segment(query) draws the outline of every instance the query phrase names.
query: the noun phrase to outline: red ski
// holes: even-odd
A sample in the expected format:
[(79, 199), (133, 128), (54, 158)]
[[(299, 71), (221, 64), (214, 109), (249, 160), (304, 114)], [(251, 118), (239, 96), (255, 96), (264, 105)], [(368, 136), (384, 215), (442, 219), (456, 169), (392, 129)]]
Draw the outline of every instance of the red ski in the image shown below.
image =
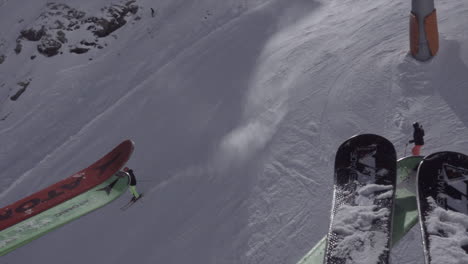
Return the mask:
[(0, 210), (0, 231), (51, 208), (72, 198), (87, 191), (96, 186), (102, 183), (122, 168), (130, 157), (135, 146), (131, 140), (124, 141), (95, 163), (65, 179), (1, 209)]

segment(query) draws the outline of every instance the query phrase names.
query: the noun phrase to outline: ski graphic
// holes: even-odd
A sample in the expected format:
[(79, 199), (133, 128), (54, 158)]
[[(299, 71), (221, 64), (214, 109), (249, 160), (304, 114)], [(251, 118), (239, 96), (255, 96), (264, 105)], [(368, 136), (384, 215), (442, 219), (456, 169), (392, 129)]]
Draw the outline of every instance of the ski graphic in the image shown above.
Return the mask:
[(468, 263), (468, 176), (468, 156), (460, 153), (447, 151), (434, 153), (424, 158), (418, 170), (417, 183), (418, 208), (420, 216), (420, 221), (423, 241), (425, 260), (427, 264), (431, 264), (442, 263), (446, 264), (457, 263)]
[(352, 137), (343, 143), (338, 149), (335, 160), (335, 177), (334, 192), (330, 225), (325, 251), (324, 263), (329, 264), (359, 264), (381, 264), (388, 263), (389, 249), (391, 245), (392, 223), (396, 182), (396, 154), (392, 143), (380, 136), (371, 134), (364, 134)]

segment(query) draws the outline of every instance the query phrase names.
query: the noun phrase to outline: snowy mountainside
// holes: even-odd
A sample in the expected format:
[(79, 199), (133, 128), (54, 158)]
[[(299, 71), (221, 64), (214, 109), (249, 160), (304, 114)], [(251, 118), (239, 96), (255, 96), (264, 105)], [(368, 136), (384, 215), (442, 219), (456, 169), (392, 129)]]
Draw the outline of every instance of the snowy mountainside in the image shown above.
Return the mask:
[[(408, 17), (410, 6), (406, 1), (353, 1), (265, 0), (135, 1), (140, 19), (124, 25), (103, 39), (108, 46), (81, 54), (66, 52), (48, 58), (38, 53), (34, 45), (25, 44), (20, 54), (15, 54), (16, 40), (21, 31), (34, 24), (48, 1), (2, 0), (0, 4), (0, 54), (6, 57), (0, 65), (0, 196), (3, 206), (47, 186), (86, 166), (127, 137), (135, 141), (137, 147), (129, 165), (134, 168), (145, 198), (123, 214), (118, 208), (129, 196), (61, 228), (3, 257), (0, 263), (81, 263), (296, 263), (327, 231), (331, 198), (333, 158), (337, 147), (351, 135), (364, 132), (380, 134), (390, 139), (402, 157), (411, 134), (411, 123), (416, 120), (423, 124), (427, 135), (423, 154), (441, 150), (468, 152), (467, 130), (468, 114), (463, 98), (468, 98), (468, 28), (468, 5), (464, 0), (437, 1), (441, 47), (439, 54), (428, 63), (415, 62), (408, 55)], [(423, 263), (419, 230), (415, 227), (391, 253), (393, 263)], [(60, 1), (94, 16), (101, 14), (100, 9), (117, 1)], [(9, 98), (21, 87), (16, 83), (28, 81), (29, 85), (15, 102)], [(150, 8), (156, 11), (152, 18)]]

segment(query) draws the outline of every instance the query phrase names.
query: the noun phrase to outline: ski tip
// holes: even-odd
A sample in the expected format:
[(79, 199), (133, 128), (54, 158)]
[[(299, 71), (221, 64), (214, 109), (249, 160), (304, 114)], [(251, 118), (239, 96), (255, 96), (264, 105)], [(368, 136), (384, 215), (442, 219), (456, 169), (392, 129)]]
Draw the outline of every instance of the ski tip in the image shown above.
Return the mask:
[(338, 148), (338, 152), (343, 149), (348, 149), (351, 147), (359, 146), (372, 145), (377, 144), (382, 147), (385, 148), (387, 153), (393, 155), (391, 156), (395, 156), (395, 161), (396, 159), (396, 152), (393, 144), (389, 140), (382, 136), (374, 134), (359, 134), (351, 137), (344, 141)]
[(133, 141), (129, 139), (125, 140), (118, 145), (123, 147), (125, 147), (123, 146), (131, 148), (133, 150), (135, 145), (134, 141)]
[(369, 133), (366, 133), (362, 134), (358, 134), (354, 135), (348, 139), (364, 138), (368, 138), (371, 139), (369, 138), (384, 140), (390, 142), (388, 139), (380, 135)]
[(385, 142), (385, 143), (393, 146), (393, 143), (392, 143), (386, 138), (382, 136), (375, 134), (368, 133), (364, 134), (360, 134), (354, 135), (349, 138), (343, 142), (342, 146), (350, 144), (350, 142), (378, 142), (382, 143)]
[(466, 155), (462, 153), (451, 151), (439, 151), (441, 152), (436, 152), (431, 154), (424, 157), (424, 161), (426, 161), (443, 158), (449, 157), (452, 158), (456, 157), (458, 158), (462, 157), (466, 157)]

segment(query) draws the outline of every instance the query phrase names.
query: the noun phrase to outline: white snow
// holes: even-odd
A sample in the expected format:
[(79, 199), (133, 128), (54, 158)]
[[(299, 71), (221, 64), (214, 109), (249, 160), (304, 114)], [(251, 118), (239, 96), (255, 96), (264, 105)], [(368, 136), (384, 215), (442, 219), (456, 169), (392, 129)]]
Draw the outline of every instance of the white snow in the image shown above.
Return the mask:
[[(380, 255), (386, 250), (388, 250), (386, 243), (388, 239), (387, 235), (383, 232), (372, 226), (378, 219), (384, 223), (388, 221), (390, 211), (386, 208), (379, 208), (375, 203), (376, 199), (384, 199), (392, 195), (393, 191), (393, 186), (372, 184), (367, 184), (357, 189), (353, 205), (344, 205), (339, 208), (334, 216), (334, 225), (332, 231), (343, 238), (338, 241), (336, 246), (332, 252), (332, 256), (348, 259), (346, 263), (377, 263)], [(386, 192), (378, 194), (374, 192), (381, 192), (386, 190)]]
[(346, 257), (347, 259), (346, 263), (354, 264), (363, 263), (378, 263), (379, 257), (383, 251), (387, 249), (384, 241), (386, 241), (387, 237), (386, 233), (373, 231), (369, 232), (356, 231), (354, 235), (346, 237), (337, 247), (334, 253), (337, 257)]
[(353, 235), (357, 231), (370, 230), (372, 222), (378, 219), (384, 219), (389, 215), (389, 211), (384, 209), (376, 210), (376, 206), (343, 206), (337, 213), (335, 218), (337, 223), (333, 230), (335, 232), (344, 235)]
[(388, 190), (390, 190), (390, 196), (393, 189), (393, 186), (389, 185), (370, 184), (369, 184), (367, 184), (357, 190), (358, 194), (362, 196), (367, 197), (371, 196), (376, 192)]
[(376, 196), (376, 199), (387, 199), (392, 197), (393, 195), (393, 190), (389, 191), (388, 191), (384, 193), (380, 194)]
[(430, 255), (432, 263), (440, 263), (455, 264), (468, 263), (468, 256), (461, 246), (468, 246), (468, 236), (467, 232), (468, 228), (468, 215), (452, 211), (446, 210), (438, 206), (432, 197), (428, 197), (428, 202), (433, 209), (431, 213), (426, 216), (426, 221), (427, 231), (429, 235)]
[[(440, 33), (440, 52), (434, 59), (426, 63), (416, 62), (408, 56), (408, 19), (411, 1), (357, 0), (183, 0), (138, 0), (140, 20), (132, 21), (102, 41), (108, 46), (79, 55), (68, 52), (49, 58), (39, 55), (34, 43), (25, 42), (20, 55), (14, 52), (19, 32), (35, 22), (49, 0), (0, 0), (0, 54), (6, 57), (0, 68), (0, 206), (4, 206), (78, 172), (128, 137), (136, 142), (136, 150), (128, 165), (133, 168), (139, 181), (138, 190), (146, 193), (142, 201), (123, 213), (118, 208), (131, 198), (128, 194), (109, 205), (58, 229), (2, 257), (0, 264), (24, 263), (75, 264), (91, 263), (110, 264), (138, 263), (271, 264), (297, 263), (327, 232), (332, 194), (334, 156), (337, 147), (350, 136), (360, 133), (378, 133), (394, 142), (400, 158), (405, 154), (405, 146), (412, 134), (411, 122), (419, 121), (427, 131), (422, 155), (446, 149), (468, 153), (468, 104), (468, 2), (464, 0), (436, 0)], [(392, 263), (424, 264), (418, 225), (391, 252)], [(99, 0), (62, 0), (65, 4), (93, 15), (99, 14), (102, 7), (121, 1)], [(27, 81), (31, 83), (17, 101), (9, 100), (21, 87), (16, 83)], [(157, 16), (151, 18), (150, 7), (157, 9)]]

